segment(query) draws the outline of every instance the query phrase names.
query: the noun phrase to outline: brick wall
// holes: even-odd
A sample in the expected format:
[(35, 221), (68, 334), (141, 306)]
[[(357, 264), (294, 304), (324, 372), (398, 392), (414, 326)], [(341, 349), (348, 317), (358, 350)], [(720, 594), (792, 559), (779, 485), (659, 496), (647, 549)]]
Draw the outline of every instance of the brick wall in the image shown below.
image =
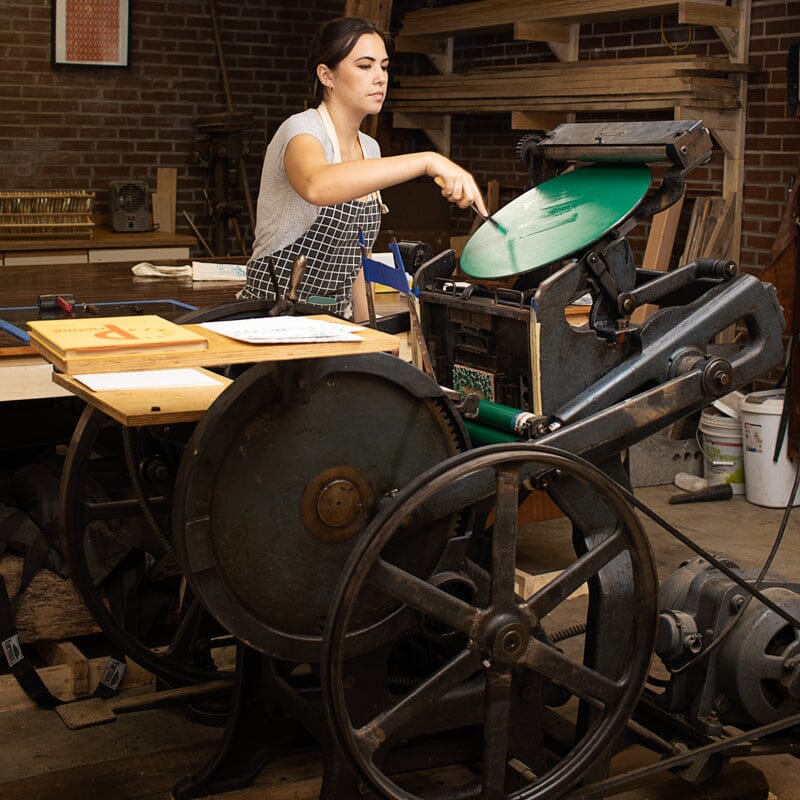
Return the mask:
[[(133, 0), (129, 68), (52, 67), (50, 59), (51, 0), (1, 0), (0, 15), (0, 190), (85, 189), (96, 192), (95, 211), (108, 214), (108, 183), (117, 178), (145, 180), (154, 190), (157, 166), (178, 169), (178, 210), (191, 212), (199, 222), (206, 219), (203, 193), (207, 171), (192, 156), (205, 137), (196, 135), (197, 119), (227, 111), (207, 3), (184, 0)], [(261, 157), (268, 137), (287, 114), (301, 110), (307, 87), (305, 61), (308, 40), (321, 21), (342, 12), (340, 0), (314, 0), (313, 4), (298, 4), (293, 0), (217, 0), (217, 10), (234, 111), (252, 114), (253, 128), (248, 136), (250, 152), (248, 176), (255, 202)], [(179, 212), (178, 231), (191, 233)]]
[[(0, 190), (19, 189), (85, 188), (97, 193), (96, 211), (108, 213), (108, 182), (118, 178), (143, 179), (154, 189), (157, 166), (178, 168), (178, 208), (204, 221), (206, 170), (193, 157), (204, 137), (195, 132), (198, 118), (223, 112), (227, 108), (206, 4), (179, 0), (134, 0), (131, 36), (131, 65), (128, 69), (53, 67), (50, 62), (50, 0), (1, 0), (0, 11)], [(301, 108), (306, 89), (305, 57), (307, 41), (320, 22), (342, 12), (342, 0), (317, 0), (302, 6), (292, 0), (216, 0), (234, 111), (252, 114), (253, 126), (249, 139), (248, 178), (254, 200), (257, 194), (261, 155), (271, 133), (286, 115)], [(760, 70), (750, 78), (745, 201), (741, 262), (745, 267), (763, 267), (784, 207), (788, 182), (800, 164), (800, 121), (788, 119), (785, 110), (785, 63), (788, 44), (800, 40), (800, 1), (753, 0), (750, 61)], [(454, 117), (453, 156), (474, 171), (482, 185), (493, 178), (501, 182), (501, 202), (507, 202), (525, 187), (526, 175), (514, 152), (522, 132), (510, 131), (509, 114)], [(607, 22), (581, 26), (581, 58), (667, 54), (658, 19)], [(457, 37), (457, 67), (522, 63), (552, 58), (545, 45), (513, 43), (508, 32)], [(696, 193), (719, 192), (721, 158), (715, 157), (710, 167), (693, 172), (690, 189)], [(711, 29), (695, 28), (689, 52), (722, 54), (723, 48)], [(429, 148), (422, 135), (404, 134), (388, 138), (389, 148)], [(672, 18), (664, 18), (664, 34), (675, 47), (686, 42), (687, 30)], [(406, 9), (422, 6), (422, 0), (395, 0), (392, 25), (396, 29)], [(451, 212), (452, 232), (464, 232), (473, 219), (467, 212)], [(413, 59), (397, 57), (395, 71), (416, 69)], [(646, 228), (632, 238), (641, 251)], [(179, 213), (179, 231), (190, 232)], [(242, 199), (241, 188), (231, 192)]]

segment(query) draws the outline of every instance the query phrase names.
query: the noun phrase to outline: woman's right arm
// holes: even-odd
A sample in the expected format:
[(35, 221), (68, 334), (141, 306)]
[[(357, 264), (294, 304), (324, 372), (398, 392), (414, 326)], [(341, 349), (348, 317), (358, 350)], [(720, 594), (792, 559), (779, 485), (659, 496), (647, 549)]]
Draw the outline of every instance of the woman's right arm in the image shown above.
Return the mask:
[(290, 140), (285, 150), (284, 166), (287, 177), (295, 191), (306, 201), (317, 206), (331, 205), (352, 200), (421, 176), (440, 178), (443, 197), (464, 209), (474, 203), (481, 213), (488, 214), (480, 191), (472, 175), (454, 162), (439, 154), (431, 151), (329, 164), (320, 141), (310, 134), (299, 134)]

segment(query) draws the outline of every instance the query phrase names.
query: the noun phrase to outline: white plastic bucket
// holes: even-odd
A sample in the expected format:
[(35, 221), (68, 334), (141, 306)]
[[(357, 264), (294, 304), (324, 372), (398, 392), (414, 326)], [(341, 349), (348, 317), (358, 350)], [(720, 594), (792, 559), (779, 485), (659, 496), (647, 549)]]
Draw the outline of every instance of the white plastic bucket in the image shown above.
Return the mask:
[[(777, 462), (773, 460), (784, 402), (785, 390), (770, 390), (747, 394), (741, 406), (745, 467), (747, 474), (746, 500), (754, 504), (769, 507), (785, 507), (793, 484), (796, 465), (788, 458), (786, 438), (782, 443)], [(800, 499), (795, 498), (794, 505), (800, 505)]]
[(701, 448), (704, 458), (704, 476), (708, 481), (708, 486), (730, 484), (734, 494), (745, 494), (745, 466), (743, 456), (742, 429), (739, 420), (728, 417), (711, 410), (702, 411), (697, 432), (702, 436)]

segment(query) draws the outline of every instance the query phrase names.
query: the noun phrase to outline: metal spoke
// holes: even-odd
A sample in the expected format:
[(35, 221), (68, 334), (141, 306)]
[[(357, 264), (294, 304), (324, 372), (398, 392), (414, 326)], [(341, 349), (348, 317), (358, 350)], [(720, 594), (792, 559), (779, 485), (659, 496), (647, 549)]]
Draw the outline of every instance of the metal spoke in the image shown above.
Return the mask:
[(625, 689), (625, 682), (617, 682), (585, 666), (552, 647), (532, 638), (522, 661), (527, 667), (563, 686), (577, 696), (594, 706), (608, 710), (613, 709)]
[[(83, 518), (87, 524), (91, 522), (142, 516), (141, 505), (137, 499), (127, 499), (125, 500), (118, 500), (99, 502), (83, 500), (82, 505)], [(162, 496), (147, 498), (155, 510), (160, 513), (167, 513), (170, 509)]]
[(525, 604), (528, 609), (533, 611), (540, 620), (571, 595), (574, 591), (626, 549), (626, 540), (618, 528), (610, 536), (576, 560), (549, 583), (529, 598)]
[(371, 753), (377, 750), (386, 740), (390, 739), (444, 695), (474, 674), (481, 668), (482, 656), (478, 651), (465, 649), (457, 656), (417, 686), (396, 705), (380, 714), (370, 722), (355, 731), (355, 735), (361, 746)]
[(510, 667), (499, 670), (490, 669), (486, 676), (485, 715), (483, 753), (483, 800), (502, 800), (506, 797), (504, 787), (506, 770), (508, 759), (508, 743), (512, 677)]
[(491, 591), (492, 605), (496, 608), (514, 607), (515, 570), (517, 538), (518, 503), (520, 486), (519, 465), (512, 467), (503, 467), (497, 470), (495, 518), (493, 529), (492, 550), (492, 574)]
[(369, 575), (369, 582), (394, 598), (444, 623), (452, 629), (471, 636), (476, 619), (480, 613), (478, 609), (429, 583), (381, 559), (377, 559)]

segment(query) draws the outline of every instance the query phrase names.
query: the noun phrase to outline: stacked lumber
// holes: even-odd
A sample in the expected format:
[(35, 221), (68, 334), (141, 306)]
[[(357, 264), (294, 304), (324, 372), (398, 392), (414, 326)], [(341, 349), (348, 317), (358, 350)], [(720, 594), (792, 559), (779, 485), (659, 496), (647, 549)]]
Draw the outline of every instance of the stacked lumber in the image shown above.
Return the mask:
[(735, 199), (716, 196), (701, 197), (695, 199), (683, 252), (679, 264), (684, 265), (698, 258), (722, 258), (727, 256), (730, 247), (733, 230), (733, 215), (735, 207)]
[(740, 79), (735, 73), (748, 70), (747, 65), (733, 64), (725, 58), (687, 56), (671, 57), (660, 58), (609, 59), (586, 62), (553, 62), (500, 69), (483, 69), (457, 74), (400, 77), (397, 88), (391, 90), (386, 106), (387, 110), (408, 113), (441, 113), (545, 110), (658, 109), (686, 105), (700, 105), (711, 108), (727, 109), (740, 107)]
[(738, 9), (726, 8), (724, 2), (705, 2), (701, 4), (687, 0), (635, 0), (593, 0), (592, 4), (581, 0), (537, 0), (536, 4), (517, 0), (476, 0), (478, 1), (440, 7), (428, 7), (410, 12), (406, 15), (400, 32), (401, 36), (439, 36), (468, 31), (495, 29), (522, 21), (563, 23), (595, 21), (621, 17), (653, 17), (678, 14), (684, 22), (696, 11), (697, 5), (716, 16), (716, 24), (733, 25), (738, 21)]

